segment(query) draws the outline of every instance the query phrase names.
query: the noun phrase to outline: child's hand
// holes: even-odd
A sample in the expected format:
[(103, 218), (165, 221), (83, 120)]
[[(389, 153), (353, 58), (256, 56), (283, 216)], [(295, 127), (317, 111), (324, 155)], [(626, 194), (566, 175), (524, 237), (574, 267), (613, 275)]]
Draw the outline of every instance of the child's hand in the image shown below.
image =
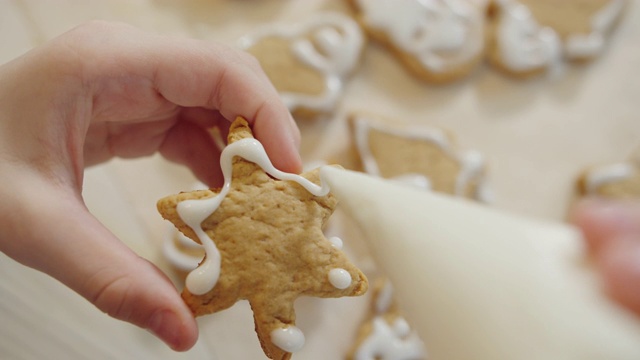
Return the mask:
[(299, 172), (302, 163), (297, 152), (299, 132), (288, 111), (256, 61), (248, 55), (220, 45), (187, 39), (161, 37), (145, 33), (125, 25), (94, 22), (77, 28), (9, 63), (0, 68), (0, 250), (24, 264), (50, 274), (112, 316), (151, 330), (176, 350), (188, 350), (197, 340), (197, 324), (170, 281), (153, 265), (137, 256), (88, 212), (81, 196), (84, 166), (117, 157), (137, 157), (159, 152), (170, 160), (185, 164), (203, 181), (212, 185), (222, 181), (218, 165), (219, 153), (205, 129), (217, 124), (222, 125), (240, 115), (252, 123), (256, 136), (264, 145), (274, 164), (284, 171)]

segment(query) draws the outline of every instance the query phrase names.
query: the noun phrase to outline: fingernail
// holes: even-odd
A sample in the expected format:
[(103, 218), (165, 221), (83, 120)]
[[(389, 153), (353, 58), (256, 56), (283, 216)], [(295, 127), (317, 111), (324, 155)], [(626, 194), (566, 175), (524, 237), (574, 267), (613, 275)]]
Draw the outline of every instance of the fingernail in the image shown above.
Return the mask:
[(153, 314), (148, 323), (147, 329), (156, 336), (166, 343), (170, 347), (175, 350), (180, 348), (181, 343), (180, 338), (180, 331), (182, 323), (175, 313), (168, 311), (160, 311)]

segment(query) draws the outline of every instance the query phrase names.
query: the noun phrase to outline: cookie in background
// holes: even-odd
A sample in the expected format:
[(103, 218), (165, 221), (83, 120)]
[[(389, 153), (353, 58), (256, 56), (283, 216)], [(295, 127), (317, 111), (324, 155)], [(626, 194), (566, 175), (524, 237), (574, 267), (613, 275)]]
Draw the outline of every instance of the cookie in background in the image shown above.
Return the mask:
[(407, 1), (387, 0), (348, 0), (355, 11), (355, 17), (370, 37), (390, 50), (405, 68), (423, 80), (434, 83), (446, 83), (460, 79), (471, 73), (483, 59), (485, 50), (485, 28), (487, 0), (448, 0), (444, 1), (428, 0), (411, 0)]
[(566, 62), (584, 61), (594, 59), (606, 50), (608, 37), (623, 15), (627, 0), (577, 0), (567, 1), (545, 0), (494, 0), (490, 8), (488, 31), (489, 36), (488, 47), (488, 56), (489, 62), (504, 72), (519, 77), (530, 77), (546, 73), (559, 73)]
[(488, 182), (486, 158), (479, 152), (474, 150), (461, 150), (456, 143), (454, 136), (446, 130), (435, 126), (404, 125), (399, 121), (394, 121), (385, 117), (360, 112), (351, 114), (348, 120), (351, 137), (350, 145), (343, 153), (334, 155), (332, 161), (348, 169), (365, 172), (369, 174), (425, 189), (468, 198), (482, 202), (489, 203), (493, 201), (494, 195)]
[(360, 327), (355, 342), (346, 359), (351, 360), (367, 360), (374, 359), (397, 360), (427, 360), (427, 351), (423, 342), (404, 317), (397, 304), (391, 283), (385, 278), (378, 278), (372, 290), (372, 297), (370, 314)]
[(622, 200), (623, 199), (640, 199), (640, 151), (638, 151), (627, 160), (614, 163), (593, 166), (585, 170), (579, 177), (576, 183), (577, 194), (582, 197), (591, 196)]
[(340, 101), (343, 91), (344, 84), (358, 65), (365, 42), (364, 36), (357, 23), (349, 16), (338, 13), (319, 13), (297, 24), (272, 24), (242, 38), (239, 42), (241, 47), (256, 57), (267, 75), (296, 119), (314, 118), (320, 115), (331, 114)]

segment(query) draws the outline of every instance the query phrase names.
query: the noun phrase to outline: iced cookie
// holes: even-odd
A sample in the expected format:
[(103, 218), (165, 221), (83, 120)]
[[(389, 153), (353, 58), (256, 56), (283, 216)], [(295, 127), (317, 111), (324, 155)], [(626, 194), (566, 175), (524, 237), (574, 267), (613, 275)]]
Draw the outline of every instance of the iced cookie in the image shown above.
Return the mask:
[(197, 269), (187, 275), (183, 298), (196, 316), (214, 313), (228, 308), (241, 299), (248, 299), (254, 314), (255, 328), (265, 354), (272, 359), (287, 359), (304, 344), (304, 334), (295, 325), (294, 301), (301, 296), (334, 297), (362, 295), (368, 288), (367, 279), (321, 231), (337, 203), (322, 180), (319, 169), (299, 175), (281, 172), (274, 168), (260, 143), (254, 139), (246, 121), (239, 117), (230, 128), (227, 146), (221, 154), (221, 166), (225, 181), (222, 189), (185, 192), (161, 199), (158, 203), (159, 212), (189, 238), (205, 247), (206, 256)]
[(549, 70), (556, 71), (562, 66), (562, 44), (557, 32), (548, 26), (542, 25), (529, 8), (519, 0), (495, 0), (492, 12), (492, 20), (487, 28), (490, 35), (487, 48), (489, 61), (499, 69), (509, 74), (521, 77), (527, 77), (540, 74)]
[(288, 107), (298, 118), (332, 112), (341, 97), (344, 82), (357, 65), (364, 45), (364, 36), (357, 23), (349, 17), (336, 13), (325, 13), (299, 24), (276, 24), (241, 39), (240, 46), (255, 56)]
[(640, 199), (640, 159), (636, 159), (629, 161), (594, 167), (586, 170), (580, 177), (577, 184), (578, 191), (581, 196), (597, 196), (615, 199)]
[(404, 182), (411, 185), (436, 191), (470, 198), (490, 203), (492, 196), (487, 185), (485, 159), (478, 151), (462, 151), (457, 148), (452, 136), (440, 128), (420, 126), (402, 126), (371, 115), (355, 114), (350, 118), (353, 146), (351, 157), (356, 159), (350, 164), (343, 164), (345, 167), (366, 172), (373, 175)]
[(406, 319), (402, 316), (394, 299), (392, 284), (387, 279), (380, 279), (374, 288), (371, 309), (371, 314), (363, 323), (358, 332), (355, 344), (348, 355), (346, 360), (370, 360), (374, 359), (395, 360), (427, 360), (427, 353), (424, 343), (410, 327)]
[(485, 14), (487, 1), (476, 0), (350, 0), (356, 11), (356, 17), (369, 35), (389, 48), (398, 59), (413, 73), (428, 81), (435, 82), (448, 82), (462, 77), (470, 73), (483, 58), (485, 46)]
[(625, 0), (577, 0), (567, 1), (545, 0), (495, 0), (492, 8), (489, 28), (488, 54), (490, 61), (499, 68), (509, 73), (525, 77), (551, 70), (558, 70), (565, 59), (570, 60), (583, 60), (592, 58), (600, 54), (605, 48), (607, 35), (618, 21), (625, 4)]

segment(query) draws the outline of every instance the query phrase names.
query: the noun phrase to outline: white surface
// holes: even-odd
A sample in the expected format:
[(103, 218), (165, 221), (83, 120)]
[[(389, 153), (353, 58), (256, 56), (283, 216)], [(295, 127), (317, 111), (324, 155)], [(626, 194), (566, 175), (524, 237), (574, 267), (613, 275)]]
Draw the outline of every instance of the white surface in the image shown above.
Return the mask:
[[(350, 111), (368, 110), (409, 123), (442, 126), (456, 133), (460, 147), (477, 149), (487, 156), (490, 176), (497, 198), (495, 206), (508, 211), (549, 219), (563, 219), (571, 199), (573, 181), (579, 170), (588, 165), (618, 161), (627, 157), (640, 143), (640, 127), (637, 114), (640, 79), (636, 74), (640, 60), (640, 7), (634, 2), (604, 55), (590, 65), (570, 67), (564, 77), (555, 80), (541, 79), (525, 82), (511, 80), (483, 67), (465, 81), (445, 87), (431, 86), (414, 79), (382, 48), (372, 44), (366, 48), (360, 67), (346, 84), (344, 100), (334, 118), (301, 124), (303, 135), (302, 153), (306, 160), (318, 160), (336, 152), (348, 142), (345, 118)], [(201, 319), (201, 339), (195, 349), (186, 354), (174, 354), (141, 330), (108, 318), (52, 280), (2, 257), (0, 261), (3, 276), (0, 282), (0, 357), (12, 359), (65, 358), (171, 358), (210, 359), (216, 354), (222, 359), (247, 358), (258, 359), (262, 356), (253, 329), (250, 311), (241, 304), (226, 312)], [(83, 21), (96, 18), (124, 21), (151, 31), (232, 43), (251, 29), (267, 22), (299, 20), (319, 9), (345, 9), (342, 1), (198, 0), (142, 0), (82, 1), (0, 0), (0, 61), (4, 62), (36, 44), (51, 38)], [(154, 157), (130, 161), (116, 160), (88, 171), (84, 191), (89, 208), (132, 248), (170, 273), (159, 252), (166, 226), (154, 208), (158, 198), (190, 187), (194, 180), (187, 170)], [(367, 306), (367, 298), (315, 301), (306, 298), (299, 302), (299, 326), (307, 336), (307, 343), (297, 359), (339, 359), (344, 353)], [(374, 269), (357, 231), (348, 229), (348, 235), (339, 234), (356, 261), (370, 273)], [(23, 341), (28, 334), (32, 337), (34, 346)]]

